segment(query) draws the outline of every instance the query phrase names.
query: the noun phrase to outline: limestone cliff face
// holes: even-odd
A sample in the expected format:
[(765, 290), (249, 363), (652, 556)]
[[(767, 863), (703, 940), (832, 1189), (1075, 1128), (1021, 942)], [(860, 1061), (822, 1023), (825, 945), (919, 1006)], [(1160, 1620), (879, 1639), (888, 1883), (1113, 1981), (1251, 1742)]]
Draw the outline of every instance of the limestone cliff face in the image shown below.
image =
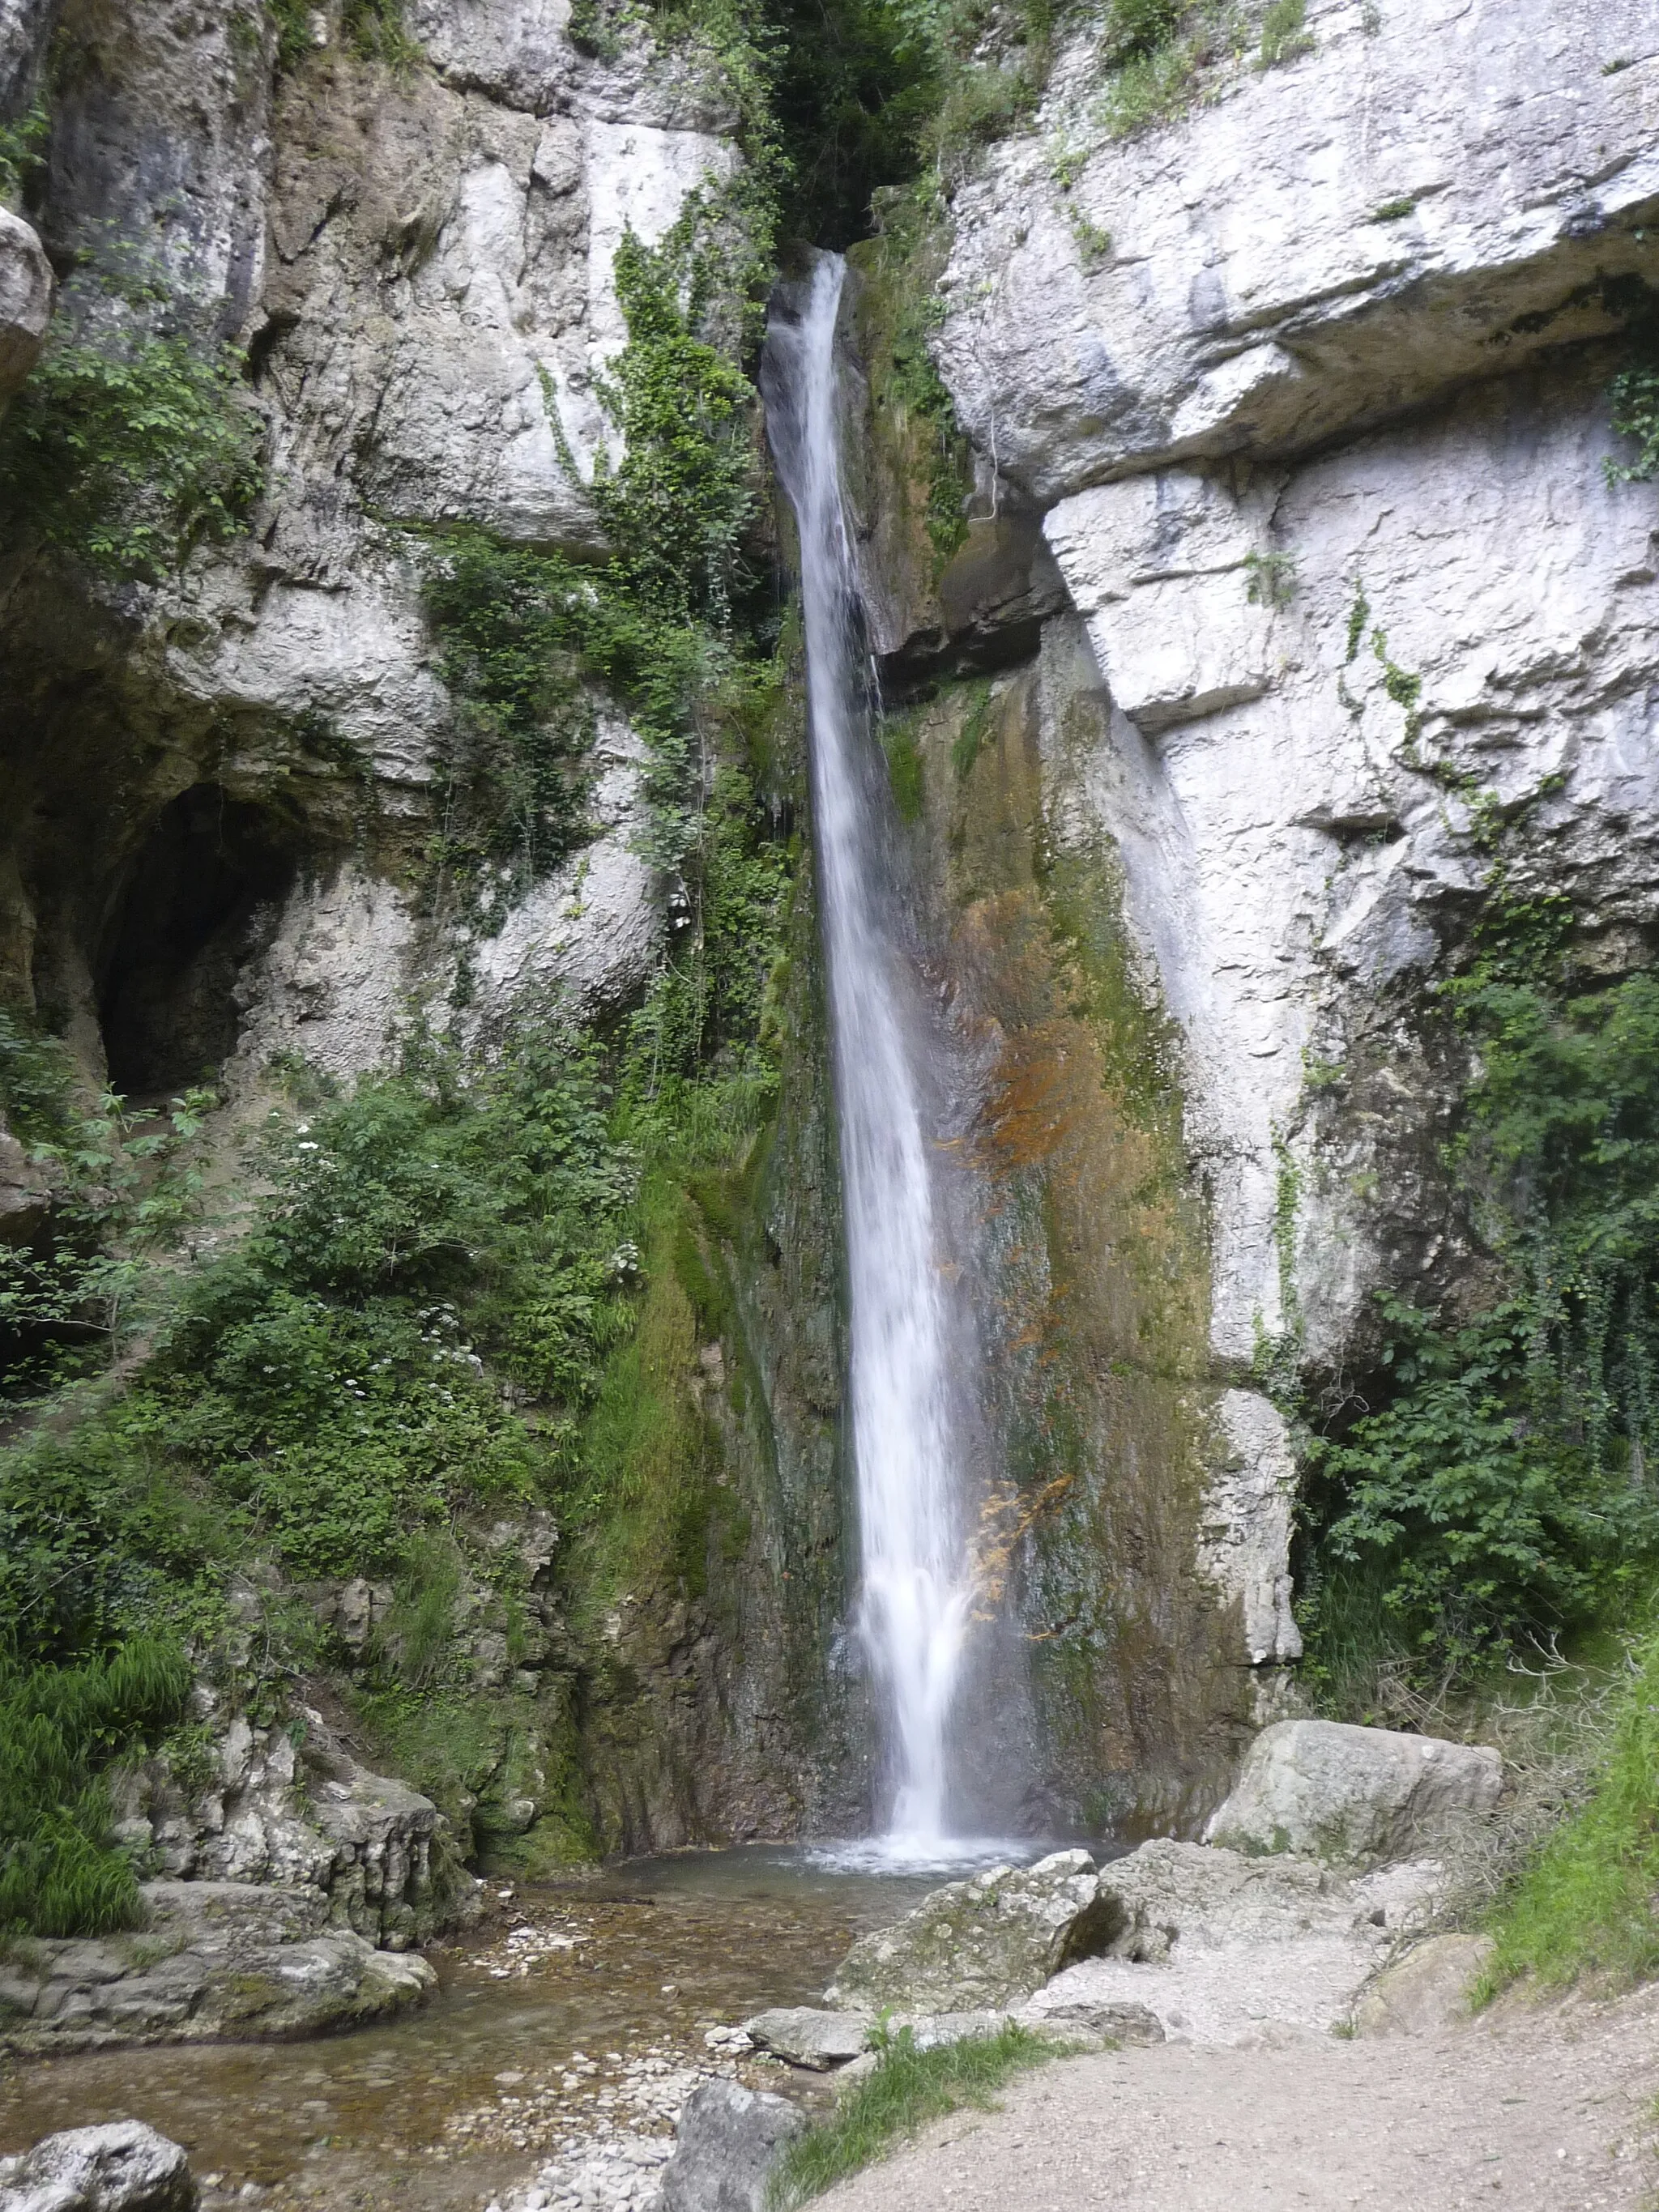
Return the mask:
[[(611, 435), (595, 386), (625, 338), (612, 268), (623, 234), (659, 240), (696, 187), (733, 172), (732, 112), (722, 85), (638, 38), (607, 63), (580, 53), (548, 0), (411, 0), (404, 18), (420, 58), (399, 71), (360, 56), (336, 4), (310, 13), (310, 49), (280, 69), (265, 9), (67, 0), (0, 9), (0, 93), (24, 110), (52, 56), (50, 167), (31, 185), (27, 222), (0, 216), (0, 309), (15, 330), (0, 371), (27, 368), (45, 323), (53, 263), (71, 313), (87, 281), (82, 257), (126, 257), (247, 352), (253, 399), (267, 427), (267, 489), (246, 538), (200, 550), (167, 582), (79, 586), (51, 562), (15, 559), (0, 576), (0, 993), (69, 1037), (88, 1073), (142, 1099), (221, 1068), (236, 1118), (259, 1102), (265, 1064), (289, 1054), (341, 1080), (382, 1063), (416, 1014), (474, 1039), (528, 990), (601, 1023), (631, 1007), (659, 962), (679, 888), (641, 852), (643, 745), (610, 698), (595, 696), (585, 841), (486, 921), (435, 883), (427, 849), (446, 808), (446, 750), (457, 717), (422, 606), (422, 532), (461, 520), (507, 540), (591, 556), (605, 551), (587, 485)], [(718, 1438), (732, 1499), (704, 1589), (627, 1591), (612, 1617), (572, 1626), (554, 1601), (532, 1666), (478, 1677), (506, 1731), (497, 1790), (518, 1830), (570, 1802), (570, 1777), (544, 1745), (580, 1730), (587, 1816), (602, 1846), (637, 1850), (855, 1819), (858, 1747), (823, 1666), (845, 1601), (837, 1436), (836, 1198), (812, 967), (813, 912), (803, 896), (784, 1103), (728, 1255), (735, 1310), (690, 1346), (701, 1420)], [(6, 1203), (27, 1231), (43, 1203), (17, 1146), (0, 1133)], [(787, 810), (801, 773), (798, 734), (774, 798)]]
[[(1092, 1381), (1097, 1447), (1056, 1467), (1133, 1523), (1173, 1514), (1175, 1549), (1231, 1606), (1228, 1626), (1182, 1624), (1146, 1589), (1139, 1678), (1208, 1677), (1176, 1728), (1189, 1784), (1249, 1696), (1226, 1669), (1255, 1671), (1258, 1706), (1297, 1645), (1287, 1571), (1292, 1472), (1279, 1419), (1251, 1375), (1276, 1344), (1316, 1378), (1364, 1378), (1379, 1283), (1435, 1297), (1466, 1285), (1474, 1259), (1444, 1184), (1438, 1149), (1457, 1073), (1424, 1016), (1428, 988), (1460, 952), (1498, 841), (1516, 885), (1570, 897), (1587, 967), (1612, 977), (1651, 957), (1659, 886), (1658, 621), (1652, 488), (1607, 481), (1607, 383), (1631, 281), (1659, 270), (1659, 72), (1644, 8), (1314, 0), (1304, 52), (1280, 67), (1235, 66), (1197, 84), (1188, 115), (1114, 144), (1100, 128), (1097, 66), (1083, 46), (1061, 58), (1034, 132), (998, 144), (955, 197), (936, 359), (975, 449), (982, 520), (928, 599), (871, 527), (879, 642), (902, 684), (955, 625), (965, 667), (1026, 651), (1031, 613), (1048, 614), (1041, 654), (995, 732), (1025, 758), (1000, 818), (1053, 860), (1080, 849), (1109, 855), (1139, 982), (1172, 1020), (1187, 1189), (1206, 1218), (1200, 1352), (1187, 1351), (1204, 1418), (1172, 1442)], [(1051, 1704), (1091, 1785), (1121, 1765), (1158, 1761), (1156, 1717), (1118, 1727), (1073, 1684)], [(1088, 1604), (1059, 1605), (1038, 1532), (1026, 1605), (1040, 1685), (1068, 1641), (1089, 1649)], [(1133, 1546), (1109, 1567), (1121, 1651), (1143, 1586)], [(1006, 1006), (993, 1010), (1005, 1055), (1021, 1034)], [(957, 896), (958, 930), (985, 908)], [(1100, 1207), (1110, 1175), (1086, 1167)]]
[[(1184, 117), (1109, 143), (1088, 46), (1061, 52), (1042, 111), (955, 190), (933, 351), (975, 458), (977, 519), (941, 572), (903, 502), (903, 426), (878, 421), (859, 453), (873, 638), (921, 774), (909, 833), (931, 957), (963, 1048), (963, 1139), (992, 1424), (1010, 1479), (988, 1486), (981, 1545), (986, 1589), (1011, 1595), (1020, 1645), (988, 1656), (978, 1692), (1017, 1737), (1030, 1821), (1194, 1823), (1223, 1792), (1237, 1741), (1277, 1701), (1298, 1649), (1288, 1568), (1294, 1468), (1258, 1370), (1275, 1344), (1316, 1376), (1364, 1374), (1376, 1285), (1455, 1291), (1474, 1264), (1437, 1150), (1456, 1078), (1423, 1013), (1426, 990), (1463, 943), (1501, 820), (1517, 881), (1572, 898), (1585, 957), (1610, 976), (1651, 957), (1659, 925), (1659, 618), (1652, 489), (1606, 481), (1607, 384), (1632, 283), (1656, 276), (1659, 70), (1642, 0), (1310, 0), (1307, 50), (1276, 68), (1218, 68)], [(128, 1091), (161, 1092), (217, 1061), (248, 1094), (275, 1052), (345, 1077), (375, 1064), (412, 1005), (477, 1027), (532, 984), (595, 1016), (629, 1005), (659, 955), (673, 892), (641, 854), (639, 737), (600, 702), (590, 839), (485, 930), (442, 905), (424, 868), (454, 713), (422, 613), (416, 531), (461, 520), (535, 546), (600, 550), (589, 481), (608, 434), (595, 383), (623, 337), (611, 266), (625, 228), (659, 239), (696, 185), (734, 169), (734, 116), (719, 81), (641, 42), (603, 62), (571, 42), (563, 0), (409, 0), (421, 65), (400, 76), (356, 55), (332, 6), (311, 15), (312, 50), (278, 72), (270, 26), (221, 0), (0, 0), (0, 103), (16, 114), (61, 41), (49, 170), (0, 242), (0, 398), (34, 358), (55, 277), (72, 308), (85, 251), (112, 233), (247, 350), (270, 467), (252, 532), (165, 582), (76, 594), (44, 563), (0, 571), (0, 996), (39, 1008)], [(604, 1622), (588, 1733), (603, 1839), (633, 1847), (857, 1816), (857, 1687), (843, 1678), (834, 1151), (805, 908), (791, 1001), (799, 1049), (734, 1253), (732, 1312), (698, 1385), (742, 1500), (728, 1559), (703, 1598)]]
[[(202, 973), (155, 977), (154, 1025), (176, 1037), (179, 1067), (243, 1043), (299, 1051), (341, 1074), (374, 1062), (396, 1000), (423, 987), (443, 1000), (457, 951), (423, 927), (409, 866), (428, 830), (451, 711), (420, 611), (417, 547), (405, 530), (465, 519), (507, 538), (591, 552), (599, 544), (586, 481), (606, 435), (593, 381), (623, 340), (611, 270), (626, 225), (649, 243), (672, 224), (690, 188), (734, 166), (720, 100), (644, 48), (613, 66), (583, 59), (551, 11), (525, 0), (411, 10), (425, 64), (400, 76), (357, 57), (326, 9), (311, 17), (316, 50), (278, 76), (264, 20), (243, 10), (69, 3), (11, 24), (12, 43), (74, 55), (54, 98), (51, 163), (34, 219), (60, 269), (114, 240), (248, 348), (258, 403), (269, 424), (268, 493), (248, 542), (192, 562), (179, 580), (73, 604), (55, 572), (29, 568), (0, 583), (9, 664), (8, 830), (0, 963), (8, 994), (57, 1008), (94, 1064), (107, 1054), (98, 1009), (115, 967), (157, 963), (154, 947), (120, 944), (135, 878), (191, 869), (199, 792), (240, 820), (236, 876), (184, 961)], [(625, 727), (606, 727), (599, 744), (598, 837), (477, 952), (483, 1006), (529, 981), (561, 981), (590, 1012), (638, 989), (662, 926), (662, 889), (635, 852), (638, 750)], [(234, 974), (237, 1009), (202, 1041), (179, 1033)], [(118, 1075), (140, 1091), (178, 1079), (140, 1049)]]

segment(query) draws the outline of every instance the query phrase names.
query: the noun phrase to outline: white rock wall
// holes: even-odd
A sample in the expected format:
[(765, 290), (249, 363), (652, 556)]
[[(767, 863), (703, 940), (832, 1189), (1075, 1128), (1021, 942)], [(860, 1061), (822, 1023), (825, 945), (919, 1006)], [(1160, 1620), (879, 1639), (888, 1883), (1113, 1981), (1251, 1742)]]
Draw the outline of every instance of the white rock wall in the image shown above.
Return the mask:
[[(1297, 1328), (1311, 1358), (1336, 1367), (1384, 1267), (1367, 1119), (1325, 1104), (1317, 1157), (1309, 1099), (1389, 987), (1425, 982), (1449, 926), (1468, 920), (1489, 861), (1471, 841), (1470, 787), (1524, 815), (1536, 866), (1604, 931), (1610, 972), (1628, 927), (1659, 915), (1659, 501), (1651, 485), (1608, 485), (1606, 381), (1619, 357), (1601, 279), (1659, 270), (1659, 66), (1647, 7), (1545, 0), (1383, 0), (1372, 35), (1349, 0), (1315, 1), (1316, 52), (1286, 69), (1238, 71), (1185, 121), (1111, 147), (1091, 116), (1100, 88), (1077, 56), (1062, 68), (1040, 136), (1007, 142), (957, 196), (939, 364), (981, 455), (1036, 505), (1112, 707), (1110, 743), (1086, 761), (1049, 763), (1060, 811), (1109, 834), (1123, 858), (1127, 916), (1187, 1044), (1190, 1146), (1214, 1196), (1213, 1354), (1237, 1375), (1265, 1340)], [(1279, 1417), (1258, 1394), (1237, 1389), (1220, 1408), (1230, 1445), (1212, 1496), (1199, 1565), (1241, 1608), (1251, 1662), (1294, 1656), (1286, 1569), (1291, 1466)], [(1114, 238), (1102, 261), (1079, 249), (1073, 207)], [(1087, 153), (1068, 195), (1050, 170), (1059, 150)]]
[[(732, 175), (732, 118), (694, 61), (658, 54), (641, 33), (614, 63), (583, 57), (566, 36), (567, 8), (535, 0), (415, 0), (407, 15), (424, 60), (392, 75), (353, 56), (329, 7), (315, 13), (316, 50), (270, 88), (270, 66), (208, 12), (143, 0), (112, 26), (85, 0), (61, 1), (98, 65), (55, 110), (52, 224), (58, 243), (118, 216), (136, 237), (158, 233), (170, 277), (250, 346), (257, 401), (269, 420), (269, 493), (253, 539), (201, 556), (175, 583), (130, 594), (126, 684), (161, 738), (138, 757), (159, 762), (156, 805), (205, 775), (249, 796), (308, 804), (307, 779), (348, 748), (372, 773), (369, 812), (394, 827), (426, 813), (452, 709), (421, 605), (422, 532), (454, 520), (579, 555), (604, 552), (588, 487), (597, 454), (618, 455), (598, 387), (626, 334), (613, 283), (615, 255), (629, 229), (653, 244), (674, 224), (690, 192)], [(375, 1063), (413, 999), (447, 1008), (458, 961), (405, 880), (378, 879), (359, 850), (314, 858), (238, 986), (243, 1070), (278, 1049), (300, 1052), (339, 1076)], [(665, 931), (663, 885), (641, 857), (640, 746), (629, 731), (602, 714), (593, 797), (594, 840), (466, 955), (477, 981), (469, 1023), (485, 1024), (529, 983), (591, 1012), (639, 989)], [(307, 719), (326, 740), (316, 762), (292, 732)]]

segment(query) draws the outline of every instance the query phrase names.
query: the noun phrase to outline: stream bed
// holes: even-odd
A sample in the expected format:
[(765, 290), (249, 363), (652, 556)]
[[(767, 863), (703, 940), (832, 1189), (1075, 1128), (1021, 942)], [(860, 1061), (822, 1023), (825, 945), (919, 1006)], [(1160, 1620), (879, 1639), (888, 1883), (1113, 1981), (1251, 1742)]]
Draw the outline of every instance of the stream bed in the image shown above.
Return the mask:
[(480, 2207), (562, 2144), (600, 2132), (663, 2135), (671, 2126), (689, 2068), (717, 2064), (759, 2082), (771, 2061), (732, 2061), (707, 2038), (767, 2005), (816, 2002), (854, 1936), (897, 1917), (951, 1870), (857, 1870), (798, 1849), (755, 1847), (678, 1854), (551, 1886), (489, 1885), (485, 1917), (463, 1937), (429, 1951), (441, 1984), (426, 2007), (383, 2027), (305, 2042), (158, 2046), (10, 2063), (0, 2075), (0, 2153), (23, 2148), (50, 2130), (125, 2117), (142, 2118), (186, 2148), (209, 2205), (237, 2202), (404, 2212)]

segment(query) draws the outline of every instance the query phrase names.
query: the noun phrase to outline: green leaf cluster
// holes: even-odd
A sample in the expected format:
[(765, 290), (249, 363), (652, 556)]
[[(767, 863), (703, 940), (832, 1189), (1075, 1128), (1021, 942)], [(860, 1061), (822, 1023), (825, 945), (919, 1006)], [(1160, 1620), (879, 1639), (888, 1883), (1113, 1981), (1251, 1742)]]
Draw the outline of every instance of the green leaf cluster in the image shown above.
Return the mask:
[(155, 1255), (187, 1227), (197, 1206), (200, 1179), (187, 1151), (211, 1100), (204, 1091), (191, 1091), (140, 1132), (113, 1094), (88, 1095), (64, 1046), (15, 1009), (0, 1006), (0, 1117), (41, 1175), (45, 1222), (29, 1236), (0, 1242), (0, 1400), (18, 1401), (112, 1362), (149, 1309)]

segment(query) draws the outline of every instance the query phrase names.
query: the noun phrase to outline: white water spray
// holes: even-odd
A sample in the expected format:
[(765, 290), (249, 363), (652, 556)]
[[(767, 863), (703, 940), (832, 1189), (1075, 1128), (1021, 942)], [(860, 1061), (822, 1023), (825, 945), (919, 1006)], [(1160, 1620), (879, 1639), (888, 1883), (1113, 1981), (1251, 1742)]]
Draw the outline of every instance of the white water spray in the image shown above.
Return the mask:
[(924, 1030), (917, 982), (901, 945), (885, 829), (889, 804), (862, 645), (859, 596), (842, 495), (835, 337), (845, 264), (823, 254), (794, 305), (773, 315), (763, 371), (770, 441), (799, 524), (815, 813), (839, 1116), (850, 1295), (850, 1394), (861, 1549), (860, 1632), (884, 1698), (896, 1785), (889, 1839), (896, 1850), (924, 1854), (945, 1839), (950, 1782), (951, 1712), (972, 1592), (959, 1508), (963, 1474), (949, 1368), (950, 1311), (941, 1278), (936, 1206), (919, 1073)]

